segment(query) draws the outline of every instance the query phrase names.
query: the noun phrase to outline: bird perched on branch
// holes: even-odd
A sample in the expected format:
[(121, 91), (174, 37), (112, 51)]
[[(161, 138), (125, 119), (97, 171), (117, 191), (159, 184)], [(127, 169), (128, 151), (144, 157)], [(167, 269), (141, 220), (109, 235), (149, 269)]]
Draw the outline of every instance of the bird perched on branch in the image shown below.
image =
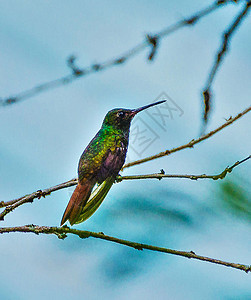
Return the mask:
[[(110, 189), (123, 165), (125, 161), (127, 150), (129, 137), (130, 125), (133, 118), (136, 114), (148, 108), (166, 102), (163, 100), (135, 109), (114, 109), (108, 112), (104, 119), (101, 128), (85, 149), (80, 159), (78, 167), (78, 184), (73, 193), (62, 218), (61, 225), (63, 225), (68, 219), (71, 225), (81, 223), (90, 217), (98, 208), (104, 199)], [(95, 184), (99, 185), (97, 189), (91, 194)]]

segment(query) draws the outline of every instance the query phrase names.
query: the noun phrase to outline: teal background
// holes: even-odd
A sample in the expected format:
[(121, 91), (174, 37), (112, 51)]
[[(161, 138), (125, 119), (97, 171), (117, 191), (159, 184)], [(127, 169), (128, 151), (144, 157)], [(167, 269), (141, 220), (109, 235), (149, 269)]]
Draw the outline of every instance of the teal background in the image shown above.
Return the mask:
[[(168, 120), (167, 131), (162, 131), (144, 111), (140, 116), (160, 137), (142, 155), (147, 156), (185, 143), (198, 136), (201, 123), (201, 94), (216, 53), (221, 43), (222, 33), (241, 9), (242, 5), (231, 4), (204, 18), (194, 26), (184, 28), (162, 40), (154, 62), (147, 61), (148, 49), (125, 64), (76, 80), (72, 84), (40, 94), (20, 103), (0, 108), (0, 200), (7, 201), (35, 191), (61, 183), (76, 176), (78, 160), (85, 147), (98, 130), (107, 111), (116, 107), (135, 108), (152, 102), (164, 91), (183, 109), (184, 115)], [(0, 290), (1, 299), (206, 299), (251, 299), (250, 274), (237, 270), (194, 260), (147, 251), (138, 251), (104, 241), (69, 237), (63, 241), (53, 236), (39, 236), (18, 233), (1, 235), (0, 252), (1, 261)], [(120, 55), (143, 39), (146, 33), (155, 33), (208, 5), (211, 1), (84, 1), (50, 1), (11, 0), (0, 2), (0, 94), (2, 98), (13, 95), (43, 82), (57, 78), (69, 73), (66, 60), (69, 55), (76, 54), (78, 66), (88, 66)], [(251, 264), (250, 250), (251, 246), (250, 165), (249, 161), (235, 169), (224, 181), (194, 181), (174, 179), (124, 182), (114, 185), (103, 205), (92, 218), (74, 228), (101, 232), (121, 238), (176, 249), (194, 251), (198, 254), (233, 262)], [(162, 168), (170, 174), (217, 174), (226, 167), (250, 155), (250, 116), (246, 115), (235, 123), (193, 149), (184, 150), (170, 156), (127, 169), (122, 174), (143, 174), (157, 172)], [(215, 129), (230, 116), (234, 116), (250, 105), (250, 16), (244, 21), (232, 39), (230, 50), (216, 77), (213, 87), (213, 111), (207, 130)], [(73, 189), (64, 189), (47, 197), (22, 206), (7, 216), (0, 226), (14, 226), (28, 224), (58, 226)], [(141, 158), (130, 149), (128, 155), (130, 160)]]

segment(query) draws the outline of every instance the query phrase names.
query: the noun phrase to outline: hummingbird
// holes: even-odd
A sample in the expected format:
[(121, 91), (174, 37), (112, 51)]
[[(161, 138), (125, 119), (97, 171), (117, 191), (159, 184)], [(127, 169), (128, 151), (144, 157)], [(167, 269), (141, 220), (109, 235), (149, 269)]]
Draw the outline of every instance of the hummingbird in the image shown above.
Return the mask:
[[(72, 195), (63, 215), (61, 222), (61, 227), (68, 219), (71, 225), (81, 223), (90, 217), (98, 208), (109, 191), (125, 162), (129, 139), (130, 126), (131, 122), (135, 115), (144, 110), (156, 105), (159, 105), (167, 100), (163, 100), (135, 109), (129, 109), (117, 108), (112, 110), (107, 113), (103, 121), (101, 128), (90, 142), (82, 154), (79, 161), (78, 168), (78, 183)], [(97, 184), (100, 186), (92, 193), (93, 188)]]

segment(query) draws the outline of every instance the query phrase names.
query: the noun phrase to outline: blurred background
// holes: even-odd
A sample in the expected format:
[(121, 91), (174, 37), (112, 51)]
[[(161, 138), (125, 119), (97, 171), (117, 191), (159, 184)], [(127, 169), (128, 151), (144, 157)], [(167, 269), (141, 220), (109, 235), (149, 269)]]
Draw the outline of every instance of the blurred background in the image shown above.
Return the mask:
[[(155, 109), (144, 112), (133, 121), (128, 161), (145, 157), (186, 143), (199, 136), (201, 126), (202, 98), (201, 94), (222, 39), (222, 34), (242, 8), (242, 3), (228, 5), (205, 17), (193, 26), (186, 27), (163, 39), (153, 61), (148, 61), (149, 49), (121, 65), (80, 78), (71, 84), (39, 94), (22, 102), (0, 108), (0, 201), (7, 201), (76, 177), (79, 157), (88, 143), (98, 130), (107, 111), (116, 107), (133, 108), (145, 105), (167, 95), (169, 108), (162, 108), (164, 117), (161, 122)], [(71, 235), (64, 240), (49, 236), (16, 233), (1, 235), (0, 251), (1, 261), (0, 299), (203, 299), (243, 299), (251, 299), (250, 274), (234, 269), (180, 257), (147, 251), (138, 251), (119, 245), (91, 238), (83, 240)], [(0, 98), (9, 97), (44, 82), (64, 76), (71, 72), (66, 62), (70, 55), (77, 56), (77, 64), (82, 67), (117, 57), (143, 40), (146, 34), (157, 32), (211, 4), (213, 1), (94, 1), (52, 1), (10, 0), (0, 2), (0, 41), (1, 45)], [(87, 221), (73, 228), (99, 232), (125, 239), (175, 249), (193, 251), (198, 254), (237, 263), (250, 264), (251, 235), (250, 162), (248, 161), (233, 170), (224, 180), (213, 181), (207, 180), (195, 181), (176, 179), (126, 181), (114, 185), (100, 209)], [(232, 125), (192, 149), (187, 149), (164, 158), (126, 169), (122, 175), (155, 173), (162, 169), (171, 174), (218, 174), (227, 166), (250, 155), (250, 116), (246, 115)], [(213, 109), (207, 131), (215, 128), (250, 105), (250, 72), (251, 68), (250, 47), (250, 17), (246, 17), (234, 36), (228, 53), (216, 77), (213, 87)], [(0, 226), (14, 226), (28, 224), (58, 226), (73, 189), (69, 188), (22, 206), (6, 216)], [(140, 143), (136, 136), (139, 129), (144, 131), (145, 144)]]

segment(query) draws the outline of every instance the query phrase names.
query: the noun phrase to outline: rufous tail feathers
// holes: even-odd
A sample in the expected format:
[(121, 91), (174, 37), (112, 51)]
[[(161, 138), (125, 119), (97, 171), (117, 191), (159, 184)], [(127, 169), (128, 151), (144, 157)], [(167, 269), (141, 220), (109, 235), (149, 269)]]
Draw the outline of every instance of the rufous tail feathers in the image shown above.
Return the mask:
[(61, 221), (61, 227), (68, 219), (70, 223), (72, 225), (78, 222), (79, 217), (91, 194), (91, 192), (95, 183), (92, 183), (92, 182), (88, 180), (84, 180), (82, 183), (78, 183), (78, 184), (73, 193), (68, 204)]

